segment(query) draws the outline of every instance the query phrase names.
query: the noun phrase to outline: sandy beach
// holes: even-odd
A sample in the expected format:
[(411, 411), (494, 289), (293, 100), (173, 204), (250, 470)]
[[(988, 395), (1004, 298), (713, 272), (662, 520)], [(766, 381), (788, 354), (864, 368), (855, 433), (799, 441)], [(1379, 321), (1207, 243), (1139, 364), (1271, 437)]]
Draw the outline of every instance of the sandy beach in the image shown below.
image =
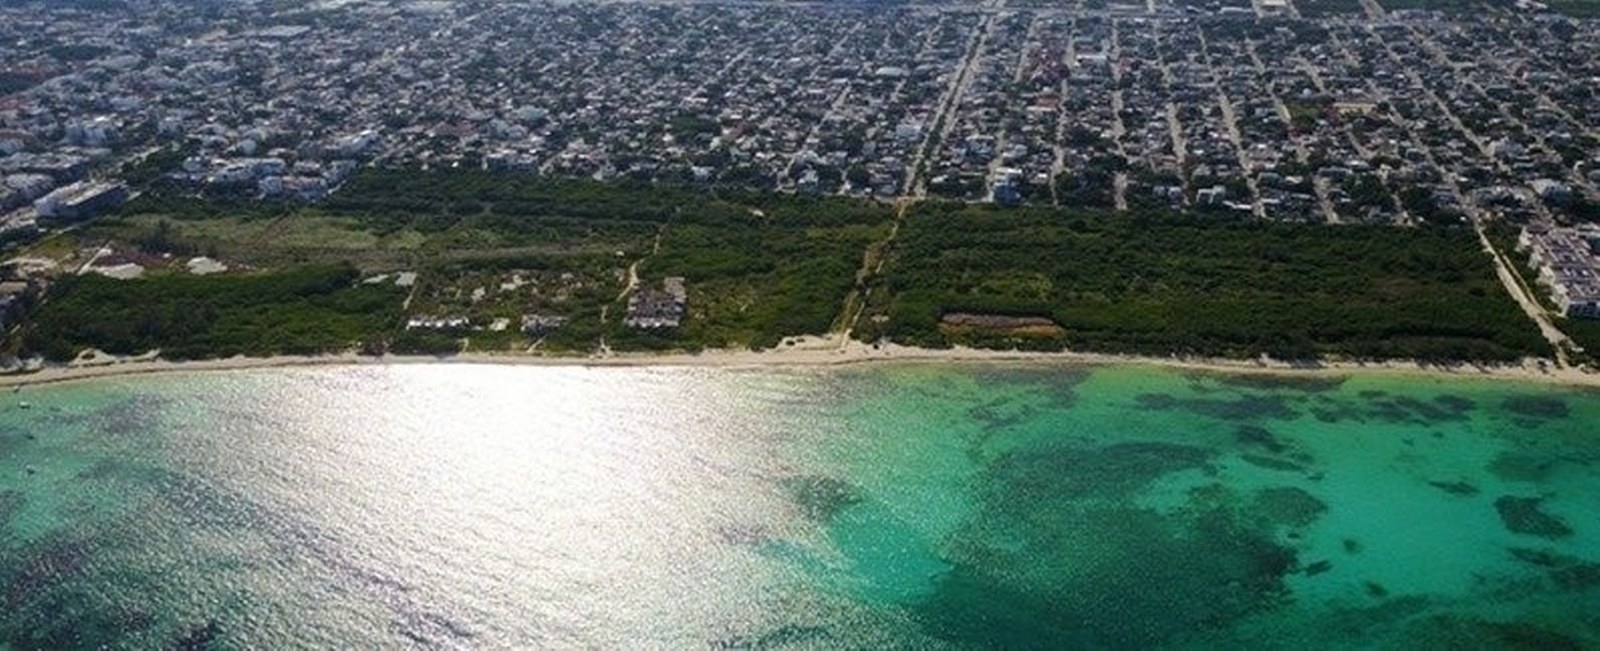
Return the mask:
[(1353, 373), (1491, 379), (1564, 385), (1600, 386), (1600, 373), (1557, 368), (1546, 360), (1529, 360), (1522, 365), (1428, 364), (1399, 360), (1375, 362), (1328, 360), (1311, 363), (1291, 363), (1273, 360), (1136, 356), (1077, 352), (1034, 352), (964, 348), (928, 349), (895, 345), (875, 345), (852, 341), (842, 344), (835, 338), (799, 337), (772, 351), (712, 350), (699, 353), (624, 353), (605, 355), (565, 355), (526, 353), (470, 353), (448, 356), (363, 356), (352, 353), (318, 356), (241, 357), (193, 361), (169, 361), (152, 354), (126, 358), (99, 355), (60, 365), (49, 365), (34, 371), (0, 375), (0, 387), (16, 387), (159, 373), (202, 372), (297, 367), (409, 364), (473, 364), (612, 367), (653, 366), (707, 367), (824, 366), (876, 363), (928, 363), (1003, 362), (1073, 365), (1148, 365), (1200, 371), (1316, 376)]

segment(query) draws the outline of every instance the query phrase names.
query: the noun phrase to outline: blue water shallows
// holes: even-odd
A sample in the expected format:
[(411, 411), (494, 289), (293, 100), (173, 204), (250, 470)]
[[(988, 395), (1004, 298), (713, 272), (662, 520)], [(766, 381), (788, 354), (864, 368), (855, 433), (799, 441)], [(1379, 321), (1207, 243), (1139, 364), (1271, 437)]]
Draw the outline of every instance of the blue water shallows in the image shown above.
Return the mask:
[(619, 369), (410, 366), (258, 371), (133, 378), (28, 389), (0, 404), (0, 648), (320, 647), (625, 648), (1600, 648), (1600, 395), (1585, 389), (1419, 377), (1236, 376), (1126, 367), (905, 366), (834, 369)]

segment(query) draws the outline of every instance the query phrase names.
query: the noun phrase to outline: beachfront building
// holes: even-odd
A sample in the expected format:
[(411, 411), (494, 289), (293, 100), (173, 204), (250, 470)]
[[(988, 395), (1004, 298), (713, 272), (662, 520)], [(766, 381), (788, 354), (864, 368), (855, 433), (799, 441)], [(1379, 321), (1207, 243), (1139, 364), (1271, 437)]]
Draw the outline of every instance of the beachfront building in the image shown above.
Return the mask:
[(683, 277), (670, 277), (665, 279), (661, 290), (646, 288), (638, 290), (630, 297), (627, 316), (624, 321), (627, 326), (638, 329), (662, 329), (679, 327), (686, 312), (686, 290)]
[(457, 316), (436, 317), (430, 316), (419, 316), (407, 320), (406, 330), (461, 330), (470, 326), (470, 321), (467, 317)]
[(1534, 224), (1523, 228), (1518, 246), (1529, 253), (1531, 263), (1538, 271), (1538, 282), (1549, 289), (1553, 300), (1565, 316), (1576, 318), (1600, 319), (1600, 254), (1600, 228), (1589, 226), (1574, 228), (1555, 227), (1543, 224)]
[(532, 336), (541, 336), (562, 327), (567, 322), (567, 317), (557, 315), (534, 313), (522, 315), (521, 324), (521, 330), (525, 333)]
[(72, 222), (85, 220), (119, 207), (128, 200), (128, 188), (120, 183), (79, 182), (59, 189), (37, 200), (34, 205), (38, 217), (59, 222)]

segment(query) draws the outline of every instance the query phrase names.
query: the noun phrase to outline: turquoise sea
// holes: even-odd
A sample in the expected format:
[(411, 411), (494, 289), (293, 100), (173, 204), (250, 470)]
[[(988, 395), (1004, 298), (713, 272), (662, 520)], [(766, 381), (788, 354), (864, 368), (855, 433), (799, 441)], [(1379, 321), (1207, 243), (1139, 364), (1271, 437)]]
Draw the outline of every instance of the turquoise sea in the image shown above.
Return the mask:
[(1236, 376), (1129, 367), (882, 366), (824, 369), (558, 368), (433, 365), (305, 369), (148, 376), (25, 389), (0, 401), (0, 648), (602, 648), (633, 649), (1600, 648), (1600, 391), (1498, 382), (1363, 375), (1339, 378)]

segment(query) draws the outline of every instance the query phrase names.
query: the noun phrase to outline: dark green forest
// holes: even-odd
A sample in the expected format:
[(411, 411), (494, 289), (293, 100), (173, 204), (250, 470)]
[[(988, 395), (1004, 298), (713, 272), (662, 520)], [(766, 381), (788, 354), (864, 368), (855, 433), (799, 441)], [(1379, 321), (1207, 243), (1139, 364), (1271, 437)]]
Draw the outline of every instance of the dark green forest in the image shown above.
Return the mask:
[[(1376, 226), (1314, 226), (1182, 216), (1141, 215), (1122, 217), (1053, 211), (934, 204), (916, 210), (900, 233), (874, 313), (888, 318), (859, 331), (864, 338), (883, 336), (904, 344), (941, 347), (957, 344), (1149, 354), (1304, 359), (1325, 356), (1501, 361), (1549, 353), (1548, 346), (1499, 285), (1471, 229), (1431, 227), (1410, 229)], [(941, 327), (941, 316), (953, 312), (1048, 317), (1061, 327), (1062, 333), (1020, 336), (1005, 332), (959, 331)]]
[(211, 277), (172, 275), (136, 280), (117, 280), (94, 274), (64, 278), (21, 334), (25, 347), (58, 361), (70, 359), (91, 346), (113, 354), (131, 355), (159, 349), (165, 359), (193, 359), (343, 352), (364, 343), (381, 342), (398, 324), (404, 292), (392, 285), (359, 285), (353, 267), (308, 267), (276, 273)]

